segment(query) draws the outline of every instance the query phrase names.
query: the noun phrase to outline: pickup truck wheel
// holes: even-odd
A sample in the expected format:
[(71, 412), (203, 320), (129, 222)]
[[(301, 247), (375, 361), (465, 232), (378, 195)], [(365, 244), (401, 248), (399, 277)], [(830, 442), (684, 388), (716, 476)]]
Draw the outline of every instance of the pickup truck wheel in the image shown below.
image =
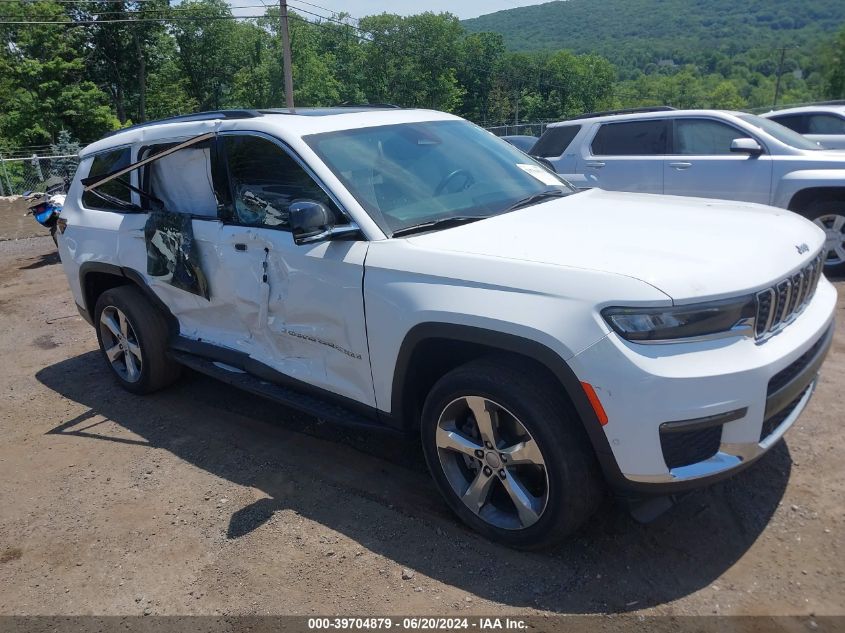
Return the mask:
[(819, 200), (808, 205), (803, 214), (826, 232), (826, 238), (825, 247), (827, 251), (827, 257), (825, 261), (825, 274), (837, 276), (845, 275), (845, 201), (829, 200)]
[(98, 340), (102, 354), (113, 374), (124, 388), (133, 393), (144, 394), (158, 390), (174, 382), (181, 374), (181, 367), (167, 356), (168, 331), (167, 324), (162, 314), (152, 306), (138, 289), (132, 286), (120, 286), (106, 291), (98, 298), (95, 309), (95, 321)]
[(601, 479), (592, 449), (554, 384), (533, 367), (514, 360), (504, 358), (473, 361), (446, 374), (433, 387), (426, 400), (422, 416), (422, 442), (427, 463), (437, 485), (449, 505), (463, 521), (487, 537), (512, 547), (523, 549), (545, 548), (576, 530), (595, 511), (603, 496)]

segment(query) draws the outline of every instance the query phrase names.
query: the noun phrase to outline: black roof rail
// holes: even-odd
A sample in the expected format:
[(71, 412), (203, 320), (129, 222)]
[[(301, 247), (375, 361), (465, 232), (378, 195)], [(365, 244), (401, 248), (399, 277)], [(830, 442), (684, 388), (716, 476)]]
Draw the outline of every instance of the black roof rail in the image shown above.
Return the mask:
[(355, 103), (345, 102), (332, 107), (343, 108), (369, 108), (382, 109), (386, 108), (395, 109), (401, 109), (401, 106), (395, 104), (387, 103)]
[(231, 110), (223, 110), (207, 111), (170, 117), (148, 121), (123, 128), (108, 133), (103, 137), (106, 138), (121, 133), (128, 130), (135, 130), (149, 126), (167, 123), (203, 121), (219, 119), (234, 119), (253, 118), (261, 116), (260, 112), (256, 110), (248, 110), (244, 109), (238, 110), (235, 109)]
[(597, 117), (630, 114), (654, 112), (671, 111), (675, 110), (675, 108), (668, 106), (650, 106), (648, 107), (640, 107), (587, 113), (568, 118), (567, 121), (584, 119)]

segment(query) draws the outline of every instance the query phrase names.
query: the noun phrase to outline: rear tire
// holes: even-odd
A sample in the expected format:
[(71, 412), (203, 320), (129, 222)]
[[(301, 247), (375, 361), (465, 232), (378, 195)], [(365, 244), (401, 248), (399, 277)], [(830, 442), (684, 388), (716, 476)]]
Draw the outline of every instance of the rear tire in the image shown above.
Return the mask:
[(541, 549), (562, 540), (581, 526), (597, 509), (604, 495), (601, 475), (593, 450), (570, 405), (560, 392), (560, 385), (531, 363), (517, 358), (502, 356), (473, 361), (446, 374), (435, 384), (425, 401), (421, 423), (422, 444), (428, 466), (438, 488), (453, 511), (468, 525), (490, 539), (518, 549)]
[(95, 308), (95, 327), (101, 352), (112, 373), (122, 387), (136, 394), (152, 393), (175, 382), (181, 374), (181, 366), (168, 356), (169, 331), (167, 321), (160, 311), (152, 306), (136, 286), (124, 285), (107, 290), (100, 295)]
[(827, 238), (825, 245), (827, 252), (827, 257), (825, 261), (824, 272), (827, 276), (845, 276), (845, 201), (832, 199), (821, 199), (812, 202), (801, 212), (803, 216), (812, 221), (825, 231)]

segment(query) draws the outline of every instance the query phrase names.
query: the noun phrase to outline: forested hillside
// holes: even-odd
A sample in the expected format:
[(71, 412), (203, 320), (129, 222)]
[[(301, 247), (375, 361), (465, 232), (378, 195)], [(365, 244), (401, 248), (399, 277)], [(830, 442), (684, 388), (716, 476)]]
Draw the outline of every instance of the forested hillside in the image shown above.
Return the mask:
[(773, 104), (779, 71), (782, 75), (778, 103), (796, 103), (827, 98), (843, 98), (844, 36), (840, 35), (838, 48), (833, 42), (845, 22), (845, 3), (841, 0), (602, 0), (565, 0), (493, 13), (462, 22), (468, 32), (499, 32), (509, 50), (534, 53), (564, 49), (583, 54), (596, 54), (609, 60), (618, 71), (614, 92), (617, 102), (626, 105), (665, 104), (681, 107), (763, 108)]
[(520, 51), (568, 49), (576, 52), (601, 54), (621, 69), (645, 68), (649, 64), (672, 59), (676, 64), (695, 63), (715, 53), (720, 53), (732, 57), (749, 51), (754, 56), (766, 55), (773, 49), (786, 46), (809, 54), (822, 41), (840, 28), (845, 20), (845, 3), (841, 0), (601, 0), (565, 0), (497, 12), (462, 22), (469, 32), (499, 32), (509, 49)]

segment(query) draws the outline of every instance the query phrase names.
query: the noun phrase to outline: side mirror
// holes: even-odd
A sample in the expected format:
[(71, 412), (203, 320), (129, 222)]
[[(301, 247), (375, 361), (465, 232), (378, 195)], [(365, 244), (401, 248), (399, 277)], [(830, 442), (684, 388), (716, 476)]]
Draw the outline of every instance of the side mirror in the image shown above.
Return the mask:
[(319, 202), (306, 200), (293, 202), (289, 208), (289, 222), (295, 242), (301, 244), (317, 241), (324, 238), (332, 228), (333, 218), (329, 210)]
[(326, 240), (352, 240), (363, 239), (363, 234), (355, 222), (349, 222), (335, 227), (335, 215), (322, 204), (315, 201), (304, 200), (292, 203), (289, 207), (289, 223), (295, 243), (299, 245), (309, 244)]
[(733, 153), (744, 153), (756, 156), (763, 153), (763, 149), (755, 139), (751, 138), (737, 138), (732, 140), (730, 150)]

